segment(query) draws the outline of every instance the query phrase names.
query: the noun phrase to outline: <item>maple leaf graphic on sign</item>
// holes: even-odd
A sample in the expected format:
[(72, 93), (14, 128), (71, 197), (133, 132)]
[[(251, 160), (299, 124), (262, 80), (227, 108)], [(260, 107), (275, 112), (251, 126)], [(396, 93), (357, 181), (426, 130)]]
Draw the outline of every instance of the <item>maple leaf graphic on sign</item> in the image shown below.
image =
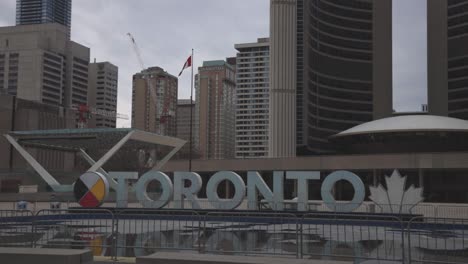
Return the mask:
[(423, 188), (417, 188), (412, 185), (407, 189), (405, 191), (407, 177), (402, 177), (398, 170), (394, 170), (390, 177), (386, 176), (385, 180), (387, 188), (384, 188), (381, 183), (376, 187), (369, 186), (371, 195), (368, 197), (382, 209), (382, 213), (398, 213), (409, 214), (412, 208), (424, 200), (423, 193)]

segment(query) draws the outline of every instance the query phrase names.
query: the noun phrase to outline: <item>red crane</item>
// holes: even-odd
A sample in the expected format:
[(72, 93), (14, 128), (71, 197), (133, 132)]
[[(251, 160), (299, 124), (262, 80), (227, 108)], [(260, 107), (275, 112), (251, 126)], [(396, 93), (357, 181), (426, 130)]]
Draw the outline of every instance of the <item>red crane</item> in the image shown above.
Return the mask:
[(128, 120), (129, 118), (128, 116), (124, 114), (120, 114), (114, 111), (108, 111), (101, 109), (99, 109), (82, 104), (83, 105), (73, 105), (71, 109), (78, 111), (79, 116), (78, 121), (78, 128), (86, 128), (87, 126), (88, 121), (92, 116), (93, 115), (97, 115), (106, 117), (119, 119)]

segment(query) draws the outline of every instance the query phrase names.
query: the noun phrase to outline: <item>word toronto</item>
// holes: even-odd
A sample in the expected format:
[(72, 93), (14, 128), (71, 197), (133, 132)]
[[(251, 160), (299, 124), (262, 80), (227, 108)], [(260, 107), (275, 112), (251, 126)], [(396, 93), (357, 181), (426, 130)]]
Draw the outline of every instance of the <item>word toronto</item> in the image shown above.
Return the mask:
[[(273, 190), (270, 189), (258, 172), (253, 171), (247, 172), (247, 186), (237, 173), (230, 171), (221, 171), (212, 175), (206, 185), (206, 195), (209, 201), (215, 209), (226, 210), (236, 209), (243, 201), (247, 195), (247, 208), (254, 210), (258, 207), (260, 195), (264, 197), (263, 201), (269, 204), (273, 210), (284, 211), (284, 183), (285, 179), (297, 181), (297, 206), (299, 211), (306, 211), (309, 193), (309, 181), (320, 181), (320, 171), (273, 171)], [(157, 171), (149, 171), (140, 177), (133, 188), (128, 185), (128, 181), (138, 179), (138, 172), (109, 172), (108, 178), (110, 187), (116, 191), (116, 207), (123, 208), (128, 206), (128, 192), (135, 192), (138, 201), (146, 208), (162, 208), (172, 201), (175, 208), (183, 208), (185, 199), (190, 203), (193, 209), (201, 209), (198, 196), (203, 184), (201, 176), (194, 172), (174, 172), (173, 182), (165, 173)], [(365, 187), (360, 177), (350, 171), (336, 171), (326, 176), (321, 186), (321, 195), (324, 202), (331, 210), (343, 212), (350, 212), (360, 206), (365, 197)], [(342, 180), (350, 182), (354, 189), (354, 196), (352, 200), (338, 205), (332, 193), (335, 183)], [(223, 199), (218, 196), (217, 189), (219, 184), (224, 181), (230, 181), (234, 187), (234, 196), (230, 199)], [(147, 185), (153, 181), (158, 181), (161, 187), (161, 193), (158, 199), (154, 200), (149, 197), (147, 191)]]

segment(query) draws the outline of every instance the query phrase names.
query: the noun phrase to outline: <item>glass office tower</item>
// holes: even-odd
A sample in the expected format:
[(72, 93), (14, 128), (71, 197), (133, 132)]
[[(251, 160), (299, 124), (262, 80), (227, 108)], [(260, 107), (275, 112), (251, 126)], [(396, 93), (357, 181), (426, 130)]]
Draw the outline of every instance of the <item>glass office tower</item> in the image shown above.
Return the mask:
[(71, 22), (71, 12), (72, 0), (17, 0), (16, 17), (16, 24), (19, 25), (40, 24), (51, 23), (58, 23), (67, 27), (68, 31), (68, 35), (70, 38)]

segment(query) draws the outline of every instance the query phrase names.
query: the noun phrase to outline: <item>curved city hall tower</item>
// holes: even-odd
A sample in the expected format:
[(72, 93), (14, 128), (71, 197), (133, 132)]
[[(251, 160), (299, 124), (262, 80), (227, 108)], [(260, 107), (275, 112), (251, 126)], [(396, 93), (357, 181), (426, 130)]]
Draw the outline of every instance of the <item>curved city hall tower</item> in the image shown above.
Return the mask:
[(270, 11), (270, 102), (269, 111), (270, 115), (269, 120), (269, 144), (268, 148), (270, 157), (290, 157), (295, 156), (296, 152), (296, 57), (296, 18), (297, 0), (271, 0)]
[(428, 52), (428, 109), (430, 114), (453, 117), (468, 120), (468, 23), (468, 0), (427, 0)]
[(334, 150), (327, 140), (330, 136), (365, 122), (389, 116), (392, 112), (392, 0), (313, 0), (279, 1), (271, 0), (271, 69), (270, 142), (270, 157), (280, 157), (321, 153), (330, 153)]

